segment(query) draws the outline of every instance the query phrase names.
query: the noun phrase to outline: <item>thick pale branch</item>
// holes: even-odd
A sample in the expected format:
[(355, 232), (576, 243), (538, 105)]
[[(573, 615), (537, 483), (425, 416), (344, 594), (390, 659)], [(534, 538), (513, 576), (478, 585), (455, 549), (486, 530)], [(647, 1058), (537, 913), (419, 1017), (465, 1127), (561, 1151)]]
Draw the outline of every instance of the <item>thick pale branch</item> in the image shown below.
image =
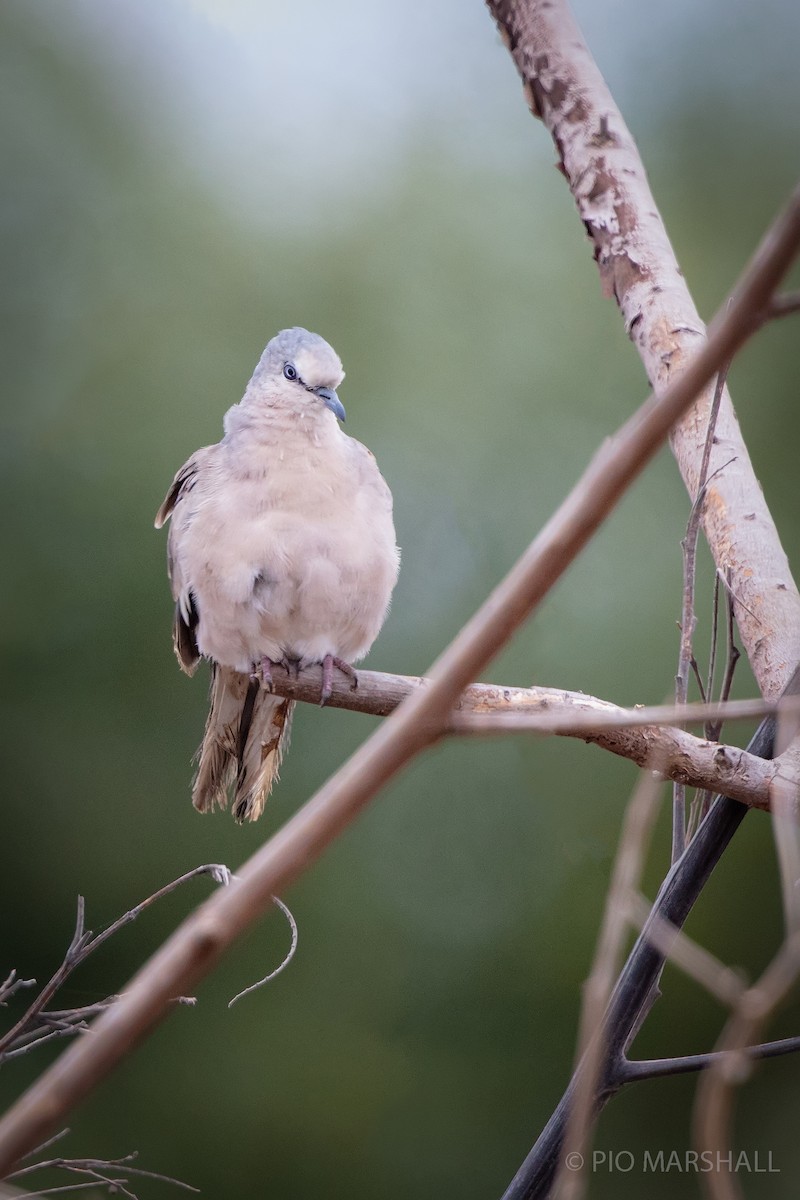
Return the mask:
[(295, 816), (246, 863), (232, 887), (221, 890), (187, 919), (133, 979), (120, 1001), (97, 1020), (90, 1035), (73, 1044), (0, 1120), (0, 1177), (60, 1123), (66, 1114), (169, 1012), (171, 999), (209, 973), (224, 951), (272, 904), (272, 898), (305, 871), (387, 782), (442, 733), (457, 698), (540, 603), (658, 449), (678, 417), (755, 330), (757, 320), (800, 248), (800, 193), (773, 225), (741, 280), (739, 289), (687, 368), (657, 401), (652, 399), (601, 448), (572, 492), (504, 579), (432, 667), (430, 685), (413, 693)]
[[(483, 683), (471, 684), (462, 694), (445, 730), (459, 734), (487, 736), (515, 733), (544, 736), (555, 735), (579, 738), (643, 766), (657, 762), (664, 777), (725, 794), (750, 806), (768, 810), (778, 766), (737, 747), (712, 742), (671, 726), (714, 719), (752, 719), (780, 709), (778, 705), (760, 701), (644, 707), (628, 710), (588, 695), (541, 687), (521, 688)], [(335, 678), (329, 705), (386, 717), (403, 699), (431, 683), (424, 678), (359, 671), (357, 689), (349, 679)], [(272, 671), (274, 691), (293, 699), (318, 704), (321, 684), (321, 668), (310, 667), (294, 677), (277, 665)], [(793, 698), (780, 707), (797, 711), (798, 701)]]
[[(582, 220), (593, 246), (604, 290), (615, 298), (656, 395), (660, 397), (691, 364), (706, 333), (675, 257), (633, 139), (564, 0), (487, 0), (520, 74), (529, 106), (548, 128)], [(708, 475), (714, 475), (703, 509), (704, 529), (716, 563), (730, 583), (740, 634), (762, 694), (773, 698), (781, 692), (800, 657), (800, 597), (751, 462), (727, 390), (720, 407)], [(682, 416), (671, 433), (672, 449), (692, 500), (696, 498), (713, 389), (710, 385), (689, 412)], [(794, 295), (772, 300), (762, 295), (760, 318), (794, 309)]]

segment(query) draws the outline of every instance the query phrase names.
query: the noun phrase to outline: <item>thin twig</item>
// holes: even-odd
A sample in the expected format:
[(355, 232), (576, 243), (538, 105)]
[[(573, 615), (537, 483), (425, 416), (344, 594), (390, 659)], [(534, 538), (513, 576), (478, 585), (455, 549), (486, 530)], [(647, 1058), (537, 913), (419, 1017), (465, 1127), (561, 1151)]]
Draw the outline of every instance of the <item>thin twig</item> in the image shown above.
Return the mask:
[[(218, 884), (226, 884), (230, 878), (229, 868), (219, 864), (204, 864), (170, 882), (117, 919), (98, 935), (85, 930), (85, 905), (83, 897), (78, 897), (75, 930), (62, 963), (15, 1024), (0, 1039), (0, 1064), (24, 1054), (46, 1042), (77, 1033), (86, 1028), (86, 1020), (109, 1006), (118, 997), (110, 997), (93, 1005), (58, 1012), (46, 1011), (46, 1006), (67, 979), (85, 959), (121, 929), (133, 921), (154, 903), (168, 895), (187, 882), (201, 875), (210, 875)], [(15, 989), (11, 974), (6, 982), (12, 981), (6, 995)]]
[(133, 922), (147, 909), (157, 902), (192, 880), (203, 875), (209, 875), (218, 886), (227, 887), (231, 880), (231, 871), (223, 864), (204, 864), (193, 869), (160, 888), (120, 917), (95, 937), (91, 945), (92, 952), (127, 925)]
[(20, 1194), (26, 1200), (32, 1200), (35, 1198), (80, 1191), (97, 1188), (97, 1180), (91, 1180), (86, 1182), (66, 1184), (42, 1189), (32, 1192), (26, 1191)]
[[(616, 983), (606, 1017), (609, 1041), (607, 1062), (597, 1096), (598, 1108), (609, 1101), (624, 1084), (626, 1056), (630, 1045), (652, 1003), (665, 958), (649, 937), (649, 925), (663, 919), (676, 929), (683, 926), (694, 904), (747, 812), (742, 805), (725, 797), (718, 797), (681, 859), (674, 866), (662, 885), (649, 920), (636, 942)], [(561, 1161), (564, 1133), (578, 1083), (576, 1073), (535, 1144), (520, 1167), (505, 1194), (504, 1200), (533, 1200), (549, 1195), (554, 1175)], [(748, 745), (751, 753), (767, 758), (773, 755), (775, 719), (769, 716), (761, 724)], [(798, 666), (786, 688), (786, 695), (800, 694), (800, 670)]]
[(84, 927), (84, 897), (78, 896), (75, 930), (63, 961), (57, 970), (13, 1027), (0, 1039), (0, 1063), (2, 1063), (7, 1050), (13, 1047), (18, 1036), (28, 1028), (31, 1022), (35, 1020), (66, 979), (82, 960), (91, 941), (91, 933), (86, 933)]
[[(129, 1177), (143, 1178), (169, 1184), (194, 1193), (199, 1193), (199, 1189), (177, 1178), (133, 1165), (138, 1158), (138, 1152), (134, 1151), (117, 1159), (73, 1158), (57, 1157), (32, 1163), (13, 1172), (6, 1177), (8, 1181), (18, 1181), (42, 1170), (63, 1170), (78, 1174), (89, 1174), (95, 1182), (120, 1188), (125, 1195), (133, 1195), (124, 1187)], [(29, 1195), (44, 1195), (87, 1186), (73, 1184), (24, 1194)], [(124, 1177), (119, 1179), (110, 1179), (107, 1173), (112, 1171), (122, 1172)], [(53, 1143), (55, 1137), (38, 1149)], [(58, 1137), (64, 1136), (65, 1130)]]
[(647, 928), (647, 938), (663, 957), (671, 962), (723, 1004), (730, 1007), (738, 1003), (747, 985), (738, 971), (727, 966), (670, 922), (666, 920), (640, 895), (633, 895), (629, 901), (629, 916), (641, 931)]
[(0, 1007), (7, 1007), (9, 1001), (20, 989), (33, 987), (36, 983), (36, 979), (24, 979), (17, 977), (16, 970), (12, 969), (7, 977), (0, 985)]
[(629, 899), (638, 887), (648, 845), (657, 812), (659, 788), (658, 770), (643, 773), (626, 812), (591, 971), (585, 987), (580, 1024), (577, 1061), (580, 1065), (579, 1082), (566, 1130), (563, 1166), (556, 1179), (555, 1194), (559, 1200), (579, 1200), (585, 1188), (584, 1170), (571, 1170), (567, 1164), (576, 1162), (585, 1163), (587, 1146), (596, 1106), (595, 1096), (601, 1072), (605, 1049), (604, 1015), (620, 963), (628, 920)]
[(281, 963), (260, 980), (248, 986), (234, 996), (228, 1003), (228, 1008), (232, 1007), (238, 1000), (263, 986), (276, 978), (289, 964), (295, 956), (298, 943), (298, 929), (296, 921), (288, 906), (278, 897), (274, 895), (273, 902), (283, 913), (289, 923), (291, 934), (291, 942), (290, 947)]
[(47, 1149), (70, 1134), (71, 1131), (69, 1127), (65, 1127), (32, 1149), (25, 1158), (32, 1157)]
[[(715, 429), (730, 363), (722, 364), (718, 374), (712, 403), (709, 413), (698, 479), (697, 492), (692, 503), (685, 536), (681, 543), (683, 552), (683, 583), (680, 644), (678, 666), (675, 681), (675, 705), (686, 705), (688, 698), (688, 679), (690, 664), (694, 666), (695, 674), (702, 689), (693, 652), (693, 638), (696, 625), (695, 602), (696, 559), (702, 512), (709, 484), (708, 471)], [(676, 781), (673, 786), (671, 863), (676, 862), (685, 849), (686, 835), (686, 785), (681, 781)], [(711, 693), (701, 693), (704, 700), (711, 698)], [(718, 474), (725, 468), (720, 466), (714, 474)]]
[[(727, 1051), (723, 1050), (675, 1057), (650, 1060), (625, 1060), (624, 1072), (624, 1082), (629, 1083), (655, 1078), (702, 1071), (722, 1061)], [(800, 1035), (743, 1047), (740, 1052), (753, 1060), (767, 1059), (797, 1053), (800, 1049)]]
[(696, 1096), (693, 1121), (696, 1143), (699, 1150), (711, 1152), (719, 1164), (718, 1170), (709, 1174), (703, 1181), (714, 1200), (741, 1200), (742, 1192), (735, 1175), (730, 1169), (731, 1157), (729, 1153), (736, 1088), (750, 1075), (752, 1060), (747, 1051), (748, 1046), (758, 1042), (760, 1031), (794, 984), (800, 971), (800, 931), (795, 931), (788, 937), (758, 981), (744, 992), (719, 1041), (715, 1058), (701, 1077)]
[[(729, 699), (732, 689), (733, 681), (740, 654), (735, 638), (736, 621), (733, 597), (730, 586), (730, 572), (726, 581), (726, 628), (727, 632), (726, 651), (726, 664), (719, 698), (721, 703), (725, 704)], [(719, 740), (725, 717), (723, 713), (713, 731), (716, 735), (715, 740)]]
[[(712, 594), (712, 605), (711, 628), (708, 671), (703, 695), (703, 699), (713, 698), (717, 657), (719, 629), (719, 606), (720, 584), (719, 573), (715, 570)], [(719, 728), (716, 732), (716, 736), (712, 735), (710, 722), (705, 729), (706, 737), (714, 741), (719, 740)]]
[[(500, 734), (519, 732), (544, 735), (555, 733), (562, 735), (583, 737), (608, 731), (631, 730), (653, 726), (675, 729), (679, 725), (705, 722), (710, 719), (747, 720), (768, 715), (796, 715), (800, 710), (800, 700), (794, 697), (772, 702), (756, 698), (748, 700), (689, 703), (685, 705), (639, 706), (633, 709), (625, 709), (583, 694), (560, 693), (561, 704), (546, 701), (538, 712), (532, 705), (515, 708), (511, 705), (491, 711), (475, 712), (458, 711), (450, 719), (447, 730), (459, 733)], [(709, 740), (695, 739), (701, 745)]]
[[(704, 699), (713, 695), (717, 657), (719, 630), (719, 611), (720, 579), (719, 572), (715, 570), (712, 594), (712, 606), (711, 629), (708, 670), (705, 687), (701, 690)], [(706, 787), (696, 790), (691, 804), (685, 839), (689, 842), (708, 811), (713, 793), (717, 789)], [(721, 714), (719, 718), (709, 718), (704, 725), (704, 732), (706, 739), (712, 742), (719, 742), (723, 723)]]

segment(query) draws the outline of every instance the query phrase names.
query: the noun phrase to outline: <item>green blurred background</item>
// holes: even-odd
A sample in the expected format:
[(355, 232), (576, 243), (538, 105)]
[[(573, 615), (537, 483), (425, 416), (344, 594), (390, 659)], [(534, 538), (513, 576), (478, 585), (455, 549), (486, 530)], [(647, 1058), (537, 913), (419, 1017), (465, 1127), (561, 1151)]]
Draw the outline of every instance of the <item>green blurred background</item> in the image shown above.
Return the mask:
[[(372, 730), (369, 717), (301, 706), (281, 781), (260, 824), (239, 830), (226, 814), (200, 818), (189, 806), (190, 762), (205, 720), (205, 680), (181, 677), (171, 653), (163, 539), (151, 521), (175, 470), (197, 446), (216, 440), (268, 337), (297, 322), (328, 337), (345, 361), (348, 431), (372, 447), (393, 490), (403, 566), (392, 613), (367, 665), (396, 672), (422, 673), (558, 504), (598, 443), (643, 399), (647, 384), (612, 303), (602, 299), (595, 269), (545, 131), (528, 116), (511, 61), (479, 2), (284, 4), (248, 0), (5, 0), (0, 9), (3, 260), (2, 606), (4, 783), (0, 976), (12, 966), (43, 981), (63, 956), (79, 891), (96, 930), (169, 879), (204, 861), (238, 866)], [(213, 1198), (498, 1196), (556, 1102), (569, 1073), (579, 1003), (633, 768), (581, 743), (509, 740), (442, 746), (414, 765), (287, 895), (300, 926), (300, 949), (290, 971), (228, 1012), (226, 1000), (281, 959), (289, 933), (277, 914), (262, 922), (198, 991), (198, 1007), (180, 1010), (74, 1115), (64, 1153), (115, 1156), (137, 1147), (143, 1165), (184, 1178)], [(671, 5), (583, 2), (577, 14), (637, 137), (682, 265), (704, 315), (710, 317), (791, 185), (798, 165), (797, 74), (800, 16), (792, 3)], [(673, 686), (686, 497), (671, 458), (664, 452), (487, 678), (584, 690), (623, 703), (661, 701)], [(731, 383), (744, 431), (791, 561), (798, 562), (796, 321), (769, 327), (735, 364)], [(769, 823), (749, 817), (689, 926), (725, 960), (757, 973), (780, 941), (781, 922)], [(746, 1151), (771, 1150), (780, 1173), (743, 1178), (749, 1197), (796, 1195), (798, 1062), (768, 1063), (742, 1093), (736, 1139)], [(596, 1145), (617, 1152), (686, 1146), (694, 1079), (640, 1084), (603, 1114)], [(101, 951), (61, 992), (61, 1004), (84, 1004), (115, 991), (211, 886), (200, 881), (165, 902)], [(722, 1025), (720, 1009), (672, 970), (637, 1049), (648, 1055), (709, 1049)], [(698, 1180), (636, 1171), (593, 1176), (595, 1196), (698, 1195)], [(0, 1100), (8, 1104), (54, 1055), (46, 1050), (4, 1068)], [(648, 874), (651, 890), (665, 868), (669, 830), (662, 819)], [(703, 564), (698, 647), (708, 644), (709, 569)], [(770, 1036), (799, 1031), (797, 1003), (774, 1023)], [(737, 692), (753, 694), (745, 668)]]

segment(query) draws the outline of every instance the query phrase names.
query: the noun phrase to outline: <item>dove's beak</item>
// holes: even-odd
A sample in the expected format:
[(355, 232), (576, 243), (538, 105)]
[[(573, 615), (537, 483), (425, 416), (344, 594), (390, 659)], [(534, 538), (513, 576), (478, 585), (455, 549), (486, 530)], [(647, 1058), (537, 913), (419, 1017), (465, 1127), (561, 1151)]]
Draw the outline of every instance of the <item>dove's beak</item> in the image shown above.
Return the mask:
[(332, 411), (339, 421), (345, 422), (346, 416), (344, 407), (339, 399), (335, 390), (325, 387), (319, 387), (314, 389), (315, 394), (321, 398), (326, 406)]

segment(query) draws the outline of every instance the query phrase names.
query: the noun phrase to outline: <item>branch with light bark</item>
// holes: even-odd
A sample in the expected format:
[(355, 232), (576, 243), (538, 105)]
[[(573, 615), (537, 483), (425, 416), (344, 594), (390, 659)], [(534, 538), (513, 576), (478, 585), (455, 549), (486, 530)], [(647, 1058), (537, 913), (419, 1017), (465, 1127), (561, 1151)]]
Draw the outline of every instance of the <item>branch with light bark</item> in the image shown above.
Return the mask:
[[(442, 736), (556, 735), (584, 740), (643, 767), (657, 761), (662, 776), (688, 786), (723, 793), (751, 807), (769, 810), (772, 784), (779, 772), (779, 765), (737, 747), (694, 736), (679, 726), (710, 721), (749, 720), (767, 715), (800, 711), (796, 696), (781, 702), (753, 700), (624, 708), (586, 694), (544, 687), (523, 688), (476, 682), (465, 689), (442, 729)], [(335, 677), (328, 705), (384, 718), (415, 692), (430, 685), (428, 678), (363, 671), (357, 673), (357, 687), (349, 677)], [(272, 669), (272, 691), (291, 699), (316, 704), (321, 700), (322, 668), (313, 665), (296, 674), (277, 664)]]
[[(591, 242), (605, 294), (614, 298), (656, 396), (660, 398), (691, 365), (707, 334), (676, 258), (635, 143), (565, 0), (486, 0), (517, 68), (531, 113), (544, 123), (554, 142), (560, 166)], [(723, 390), (707, 472), (714, 478), (706, 496), (701, 520), (711, 551), (724, 580), (729, 578), (739, 632), (763, 696), (779, 696), (800, 656), (800, 597), (738, 423), (727, 387)], [(700, 490), (704, 447), (715, 383), (708, 379), (694, 404), (679, 417), (670, 434), (670, 445), (692, 501)], [(766, 299), (758, 316), (760, 322), (797, 311), (797, 293)]]

